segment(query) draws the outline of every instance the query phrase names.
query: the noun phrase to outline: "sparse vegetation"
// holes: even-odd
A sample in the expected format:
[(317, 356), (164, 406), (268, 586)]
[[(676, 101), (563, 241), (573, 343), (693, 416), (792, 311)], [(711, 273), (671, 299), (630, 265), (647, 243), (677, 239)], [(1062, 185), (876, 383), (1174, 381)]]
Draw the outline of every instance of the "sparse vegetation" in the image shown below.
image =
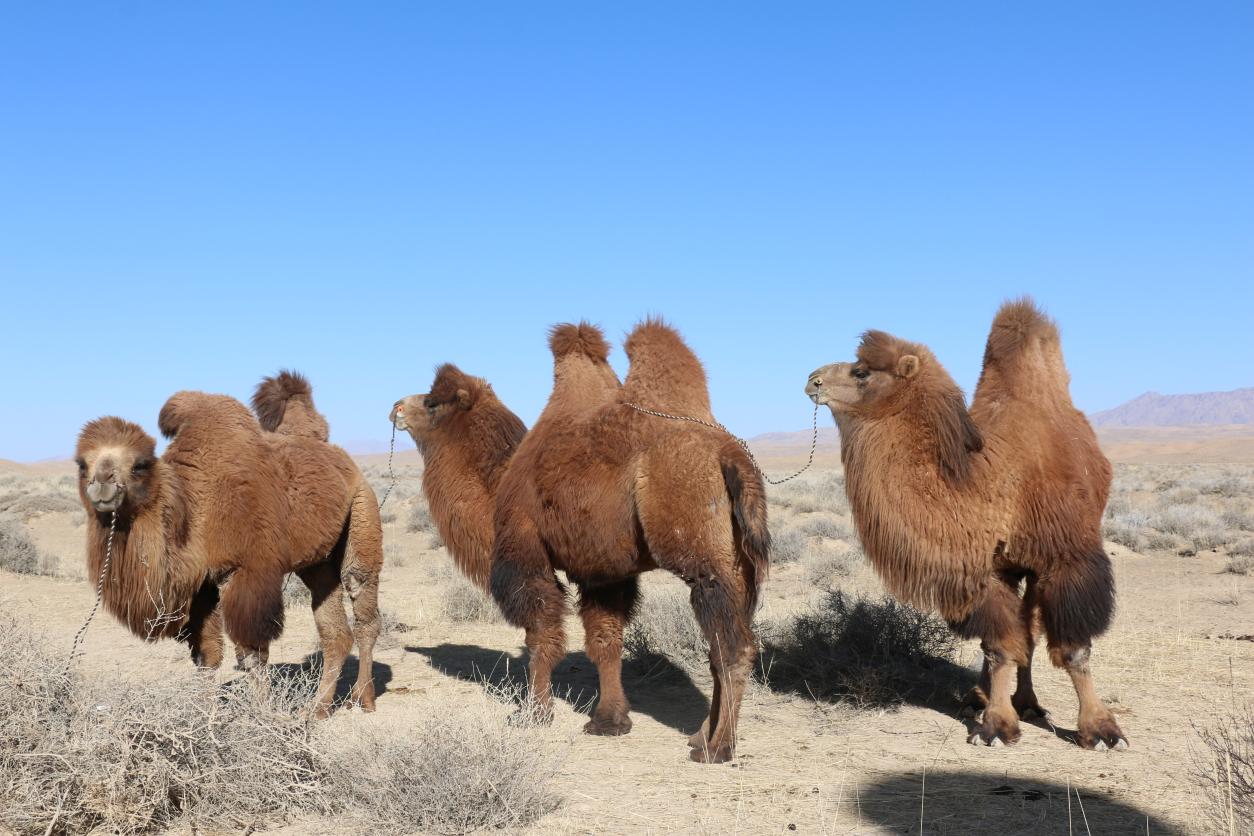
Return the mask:
[(428, 506), (425, 500), (418, 500), (413, 504), (406, 523), (406, 530), (412, 533), (423, 532), (435, 532), (435, 525)]
[(642, 597), (639, 613), (629, 626), (624, 637), (625, 658), (646, 675), (658, 669), (660, 660), (664, 659), (689, 672), (708, 670), (709, 660), (708, 645), (701, 629), (694, 616), (688, 595), (679, 590), (659, 589), (647, 591)]
[(444, 589), (441, 604), (442, 613), (447, 620), (454, 623), (476, 622), (485, 623), (502, 623), (503, 619), (495, 603), (477, 587), (457, 573)]
[(0, 518), (0, 569), (21, 574), (47, 574), (51, 561), (41, 553), (30, 538), (20, 520), (4, 513)]
[(1217, 833), (1245, 833), (1254, 827), (1254, 711), (1247, 705), (1244, 710), (1235, 713), (1210, 726), (1198, 730), (1202, 745), (1201, 749), (1193, 752), (1193, 778), (1202, 789), (1209, 803), (1204, 808)]
[(248, 676), (219, 687), (212, 678), (191, 675), (138, 683), (86, 679), (64, 673), (64, 661), (12, 619), (0, 620), (0, 826), (21, 833), (154, 833), (172, 828), (249, 830), (306, 815), (332, 816), (366, 830), (466, 833), (479, 829), (523, 826), (557, 805), (548, 785), (561, 766), (561, 747), (524, 721), (508, 723), (501, 701), (481, 698), (449, 704), (427, 714), (417, 728), (389, 729), (376, 724), (311, 723), (300, 710), (317, 686), (317, 671), (300, 669), (289, 677), (276, 676), (262, 689)]
[(858, 705), (887, 706), (899, 704), (907, 695), (936, 682), (934, 667), (952, 660), (958, 643), (947, 625), (934, 616), (919, 612), (888, 597), (876, 601), (851, 596), (839, 591), (829, 591), (813, 609), (775, 628), (763, 628), (764, 644), (760, 666), (761, 675), (773, 689), (789, 691), (814, 698), (848, 701)]

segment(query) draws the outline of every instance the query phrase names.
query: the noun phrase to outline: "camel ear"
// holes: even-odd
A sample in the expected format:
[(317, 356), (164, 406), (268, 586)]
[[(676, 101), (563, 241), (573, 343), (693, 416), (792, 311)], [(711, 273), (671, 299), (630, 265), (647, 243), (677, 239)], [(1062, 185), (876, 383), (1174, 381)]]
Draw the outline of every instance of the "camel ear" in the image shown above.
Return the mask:
[(460, 406), (464, 409), (468, 409), (471, 404), (471, 397), (469, 391), (465, 389), (457, 389), (457, 400)]
[(896, 372), (897, 376), (907, 379), (912, 378), (917, 372), (919, 368), (919, 359), (916, 355), (908, 354), (899, 358), (896, 365)]

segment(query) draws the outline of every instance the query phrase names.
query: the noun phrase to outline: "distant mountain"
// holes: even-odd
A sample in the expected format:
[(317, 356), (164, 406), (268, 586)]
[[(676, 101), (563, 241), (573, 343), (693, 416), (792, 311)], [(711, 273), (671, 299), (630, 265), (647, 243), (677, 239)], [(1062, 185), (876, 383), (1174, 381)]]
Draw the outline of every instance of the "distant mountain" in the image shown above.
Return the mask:
[(1143, 427), (1254, 424), (1254, 387), (1223, 392), (1171, 395), (1149, 392), (1115, 408), (1091, 414), (1089, 418), (1094, 427)]

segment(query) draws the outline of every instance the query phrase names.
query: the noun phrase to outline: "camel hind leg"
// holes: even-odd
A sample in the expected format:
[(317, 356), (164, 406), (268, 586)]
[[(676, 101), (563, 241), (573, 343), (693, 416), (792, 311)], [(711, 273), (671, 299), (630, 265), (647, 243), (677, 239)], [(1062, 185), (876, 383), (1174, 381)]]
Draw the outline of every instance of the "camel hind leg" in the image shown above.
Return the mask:
[(336, 688), (343, 665), (351, 649), (353, 640), (342, 600), (337, 554), (331, 560), (298, 570), (297, 574), (310, 590), (312, 607), (323, 656), (322, 671), (313, 705), (314, 715), (322, 719), (329, 716), (334, 700)]
[(699, 575), (691, 584), (690, 598), (695, 614), (710, 647), (710, 665), (715, 684), (710, 713), (702, 731), (689, 740), (698, 744), (690, 754), (693, 761), (708, 763), (724, 763), (734, 758), (740, 706), (752, 666), (755, 648), (747, 617), (747, 591), (733, 580), (716, 571)]
[(1025, 583), (1025, 589), (1020, 611), (1020, 615), (1026, 641), (1026, 663), (1018, 668), (1016, 689), (1012, 698), (1012, 704), (1021, 719), (1030, 720), (1047, 717), (1048, 713), (1040, 704), (1034, 690), (1031, 667), (1035, 648), (1037, 631), (1037, 615), (1039, 603), (1037, 591), (1037, 580), (1035, 574), (1028, 574)]
[(1114, 609), (1114, 581), (1109, 559), (1099, 546), (1077, 558), (1059, 562), (1039, 583), (1040, 609), (1052, 663), (1067, 670), (1079, 699), (1078, 743), (1083, 749), (1127, 749), (1128, 742), (1110, 710), (1098, 697), (1089, 666), (1092, 639), (1108, 628)]
[(956, 632), (966, 638), (980, 638), (985, 657), (981, 684), (976, 692), (983, 691), (987, 700), (981, 719), (971, 730), (968, 742), (996, 747), (1016, 742), (1020, 736), (1019, 717), (1012, 698), (1017, 671), (1028, 663), (1027, 645), (1020, 617), (1021, 600), (1015, 587), (997, 575), (989, 578), (982, 597), (975, 604), (965, 619), (949, 624)]
[(638, 579), (633, 577), (623, 582), (595, 587), (580, 585), (579, 609), (585, 632), (585, 647), (589, 657), (597, 667), (600, 684), (598, 701), (591, 720), (583, 727), (586, 733), (598, 735), (622, 735), (631, 731), (630, 706), (623, 688), (621, 679), (623, 636), (625, 627), (632, 616), (639, 596)]
[(367, 486), (355, 496), (348, 528), (346, 548), (340, 574), (342, 584), (349, 597), (353, 610), (353, 632), (358, 648), (358, 674), (350, 697), (365, 711), (374, 711), (376, 697), (373, 676), (373, 649), (380, 631), (378, 600), (379, 577), (383, 561), (381, 525), (378, 508), (373, 492)]

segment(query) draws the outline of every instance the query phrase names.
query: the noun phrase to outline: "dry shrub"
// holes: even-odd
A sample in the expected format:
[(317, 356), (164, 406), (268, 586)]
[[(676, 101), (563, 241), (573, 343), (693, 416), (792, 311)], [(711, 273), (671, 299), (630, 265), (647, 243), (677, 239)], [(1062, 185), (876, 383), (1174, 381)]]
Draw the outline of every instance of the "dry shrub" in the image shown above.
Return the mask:
[(188, 672), (188, 676), (142, 683), (86, 680), (64, 674), (64, 654), (55, 654), (10, 619), (0, 634), (0, 697), (6, 704), (0, 710), (0, 822), (20, 833), (74, 833), (92, 830), (127, 834), (160, 831), (176, 823), (198, 827), (227, 823), (244, 828), (258, 821), (281, 819), (295, 809), (328, 810), (319, 782), (326, 769), (325, 758), (311, 745), (307, 723), (292, 708), (305, 703), (316, 685), (316, 676), (304, 675), (274, 681), (267, 689), (256, 688), (251, 678), (222, 689), (209, 677)]
[(26, 519), (44, 513), (64, 513), (82, 510), (82, 504), (76, 495), (18, 492), (0, 496), (0, 513), (7, 513)]
[(853, 565), (860, 557), (858, 550), (846, 549), (830, 543), (820, 543), (810, 551), (804, 563), (807, 581), (820, 586), (824, 586), (839, 578), (847, 577), (852, 573)]
[(1103, 537), (1136, 552), (1146, 551), (1148, 544), (1146, 533), (1150, 528), (1148, 515), (1141, 512), (1130, 510), (1117, 511), (1111, 515), (1109, 508), (1103, 523)]
[(682, 591), (671, 589), (655, 589), (643, 593), (638, 613), (629, 626), (624, 637), (624, 650), (626, 658), (645, 675), (664, 667), (660, 663), (665, 660), (690, 673), (709, 669), (709, 649), (703, 633), (695, 618), (688, 594)]
[(444, 589), (441, 601), (441, 610), (446, 620), (456, 623), (478, 622), (483, 623), (502, 623), (503, 619), (495, 603), (481, 590), (458, 573)]
[(1254, 832), (1254, 711), (1247, 705), (1244, 710), (1221, 720), (1212, 726), (1198, 730), (1203, 749), (1193, 751), (1193, 778), (1201, 787), (1209, 802), (1204, 808), (1217, 832), (1230, 833)]
[(493, 699), (478, 698), (433, 707), (416, 726), (388, 724), (384, 722), (354, 723), (350, 734), (331, 728), (317, 737), (337, 769), (327, 778), (328, 789), (354, 820), (383, 832), (396, 833), (417, 831), (459, 835), (480, 830), (524, 827), (557, 807), (559, 800), (548, 787), (562, 767), (562, 746), (536, 725), (529, 712), (521, 711), (509, 716), (506, 706), (517, 702), (518, 695), (508, 689), (488, 688)]
[[(1237, 556), (1231, 557), (1224, 568), (1224, 572), (1237, 575), (1246, 576), (1254, 572), (1254, 555), (1248, 553)], [(1254, 551), (1254, 545), (1246, 545), (1247, 552)]]
[(317, 684), (318, 668), (274, 666), (264, 687), (251, 675), (220, 686), (210, 676), (193, 672), (141, 683), (64, 674), (64, 647), (55, 652), (11, 617), (0, 617), (0, 830), (21, 833), (155, 833), (171, 829), (252, 831), (299, 817), (333, 817), (338, 829), (347, 821), (362, 831), (465, 833), (479, 828), (524, 826), (557, 805), (548, 784), (562, 766), (560, 741), (544, 737), (526, 721), (507, 723), (504, 706), (487, 698), (436, 705), (417, 729), (384, 729), (371, 718), (342, 715), (325, 722), (309, 722), (304, 712)]
[(49, 567), (56, 562), (41, 554), (30, 538), (20, 520), (15, 517), (7, 515), (0, 515), (0, 569), (21, 574), (48, 574)]
[(408, 517), (406, 527), (410, 533), (425, 532), (435, 532), (435, 525), (428, 506), (425, 500), (418, 500), (413, 506)]
[(858, 705), (895, 706), (929, 679), (929, 670), (952, 660), (958, 646), (955, 637), (943, 621), (886, 597), (878, 601), (848, 596), (840, 591), (829, 591), (810, 612), (804, 613), (779, 627), (763, 627), (764, 644), (759, 671), (770, 687), (816, 698), (852, 702)]
[(788, 527), (780, 525), (774, 528), (771, 533), (771, 563), (778, 565), (800, 562), (806, 551), (808, 538), (801, 529), (794, 527)]
[(853, 533), (850, 527), (841, 520), (829, 515), (811, 515), (801, 521), (799, 525), (801, 531), (810, 536), (833, 540), (853, 540)]
[(1246, 511), (1239, 509), (1226, 509), (1221, 515), (1221, 521), (1227, 527), (1244, 531), (1254, 531), (1254, 515)]

